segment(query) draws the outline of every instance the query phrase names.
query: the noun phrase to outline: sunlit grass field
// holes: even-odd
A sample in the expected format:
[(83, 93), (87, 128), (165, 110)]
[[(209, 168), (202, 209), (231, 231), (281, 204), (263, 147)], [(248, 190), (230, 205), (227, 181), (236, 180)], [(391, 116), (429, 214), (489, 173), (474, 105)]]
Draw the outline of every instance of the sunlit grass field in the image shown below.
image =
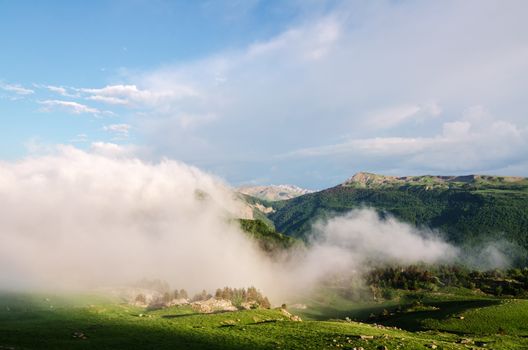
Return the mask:
[[(528, 348), (528, 325), (528, 300), (501, 300), (483, 299), (443, 301), (438, 300), (435, 305), (440, 305), (439, 309), (404, 312), (376, 323), (397, 326), (403, 330), (359, 322), (330, 319), (325, 321), (305, 320), (301, 322), (290, 321), (280, 309), (264, 310), (251, 310), (210, 314), (197, 314), (189, 307), (174, 307), (151, 311), (121, 303), (117, 300), (100, 296), (82, 295), (73, 296), (61, 295), (3, 293), (0, 298), (0, 349), (337, 349), (351, 349), (361, 347), (365, 349), (381, 349), (384, 345), (389, 349), (424, 349), (434, 347), (438, 349), (466, 349), (467, 344), (459, 343), (464, 339), (470, 339), (472, 347), (500, 349)], [(319, 318), (324, 319), (323, 309), (319, 309)], [(362, 310), (361, 305), (349, 311)], [(308, 308), (303, 314), (311, 313)]]

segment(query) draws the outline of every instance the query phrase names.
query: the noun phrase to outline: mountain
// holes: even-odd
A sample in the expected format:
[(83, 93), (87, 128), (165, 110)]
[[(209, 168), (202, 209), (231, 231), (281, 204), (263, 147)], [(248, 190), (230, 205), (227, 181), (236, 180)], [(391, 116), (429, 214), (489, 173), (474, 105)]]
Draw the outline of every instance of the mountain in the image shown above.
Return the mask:
[(358, 188), (378, 188), (401, 187), (413, 185), (426, 187), (424, 189), (442, 188), (444, 189), (457, 187), (460, 188), (476, 186), (483, 187), (511, 187), (516, 188), (528, 185), (528, 180), (522, 177), (504, 176), (474, 175), (452, 176), (434, 176), (430, 175), (418, 176), (405, 176), (399, 177), (382, 175), (364, 172), (359, 172), (342, 184), (342, 186), (350, 186)]
[(244, 186), (237, 188), (238, 192), (254, 197), (268, 201), (272, 201), (285, 200), (290, 199), (313, 192), (313, 191), (305, 189), (292, 185), (270, 185), (268, 186)]
[(403, 221), (417, 226), (437, 229), (443, 233), (449, 241), (461, 244), (471, 244), (485, 240), (493, 240), (504, 239), (528, 249), (528, 178), (479, 175), (455, 176), (413, 176), (397, 177), (366, 173), (358, 173), (340, 185), (317, 192), (306, 194), (292, 199), (271, 203), (273, 209), (267, 215), (278, 231), (296, 237), (305, 237), (314, 221), (343, 213), (355, 208), (370, 207), (377, 209), (381, 214), (390, 214)]

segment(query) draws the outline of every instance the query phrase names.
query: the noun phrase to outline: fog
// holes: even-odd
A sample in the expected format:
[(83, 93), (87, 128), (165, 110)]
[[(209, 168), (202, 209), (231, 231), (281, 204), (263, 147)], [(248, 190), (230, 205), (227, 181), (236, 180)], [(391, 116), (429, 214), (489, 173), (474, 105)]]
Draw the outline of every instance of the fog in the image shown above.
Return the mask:
[(479, 270), (489, 270), (497, 268), (502, 269), (517, 265), (522, 261), (524, 253), (524, 249), (517, 244), (500, 237), (482, 237), (482, 241), (469, 247), (464, 247), (464, 254), (460, 254), (459, 261), (463, 264), (471, 268)]
[(329, 275), (361, 274), (374, 264), (387, 263), (407, 264), (420, 262), (429, 263), (448, 263), (456, 261), (459, 255), (458, 249), (440, 239), (438, 235), (430, 231), (417, 229), (410, 225), (400, 222), (394, 218), (389, 216), (382, 219), (376, 211), (372, 209), (365, 208), (355, 210), (343, 215), (334, 217), (330, 219), (316, 222), (313, 226), (310, 238), (310, 247), (303, 257), (303, 265), (297, 273), (304, 283), (309, 284), (321, 279)]
[(429, 232), (424, 232), (391, 218), (380, 219), (377, 213), (368, 209), (358, 210), (314, 225), (308, 248), (297, 249), (273, 258), (265, 254), (242, 232), (233, 218), (247, 216), (248, 208), (221, 179), (179, 162), (167, 159), (154, 164), (142, 161), (115, 145), (100, 145), (88, 152), (68, 146), (60, 146), (50, 154), (31, 157), (15, 162), (0, 163), (0, 289), (43, 289), (56, 288), (79, 289), (125, 285), (142, 278), (159, 278), (167, 281), (174, 287), (197, 291), (204, 288), (210, 291), (223, 286), (239, 287), (256, 286), (275, 301), (293, 291), (309, 287), (329, 274), (360, 270), (367, 261), (430, 262), (446, 262), (456, 258), (458, 250)]
[(149, 164), (119, 152), (108, 153), (108, 149), (86, 152), (70, 147), (60, 147), (55, 154), (27, 159), (16, 163), (5, 163), (0, 166), (0, 235), (2, 243), (0, 247), (1, 286), (40, 287), (52, 286), (65, 288), (127, 283), (143, 277), (164, 279), (186, 287), (213, 288), (225, 285), (245, 285), (251, 281), (256, 284), (264, 283), (268, 269), (261, 269), (266, 264), (255, 248), (228, 219), (238, 214), (244, 208), (235, 199), (229, 188), (218, 179), (189, 166), (173, 161), (166, 160), (156, 164)]

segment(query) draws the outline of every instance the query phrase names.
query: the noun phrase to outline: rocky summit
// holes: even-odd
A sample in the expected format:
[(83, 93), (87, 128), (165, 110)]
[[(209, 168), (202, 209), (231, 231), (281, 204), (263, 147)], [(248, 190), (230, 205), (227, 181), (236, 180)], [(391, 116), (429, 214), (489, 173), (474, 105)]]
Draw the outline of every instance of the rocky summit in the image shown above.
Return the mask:
[(434, 188), (451, 187), (470, 185), (490, 186), (503, 184), (506, 185), (524, 185), (528, 184), (528, 180), (524, 177), (504, 176), (478, 175), (474, 174), (466, 175), (455, 175), (451, 176), (435, 175), (407, 176), (393, 176), (383, 175), (365, 172), (359, 172), (340, 185), (359, 188), (373, 188), (411, 186), (415, 185), (424, 186), (428, 189)]
[(291, 185), (270, 185), (268, 186), (243, 186), (238, 188), (237, 190), (242, 193), (248, 195), (261, 199), (269, 201), (274, 201), (291, 199), (305, 194), (312, 193), (313, 191), (306, 189), (301, 188), (297, 186)]

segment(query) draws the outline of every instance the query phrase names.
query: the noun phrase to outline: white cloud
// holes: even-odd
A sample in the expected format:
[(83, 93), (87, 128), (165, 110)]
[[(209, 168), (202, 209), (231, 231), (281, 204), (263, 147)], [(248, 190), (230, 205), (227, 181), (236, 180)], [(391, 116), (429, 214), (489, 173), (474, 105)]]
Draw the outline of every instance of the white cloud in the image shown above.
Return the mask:
[(110, 85), (102, 88), (90, 88), (78, 89), (83, 93), (87, 94), (86, 98), (92, 100), (113, 105), (126, 105), (136, 107), (151, 107), (157, 104), (166, 103), (189, 97), (195, 97), (199, 94), (190, 87), (182, 85), (173, 85), (168, 88), (152, 89), (141, 89), (134, 85)]
[(34, 90), (29, 89), (17, 84), (0, 84), (0, 88), (6, 91), (14, 93), (18, 95), (24, 95), (22, 96), (34, 94)]
[[(274, 182), (293, 182), (308, 187), (330, 185), (335, 177), (346, 178), (357, 170), (412, 172), (423, 170), (438, 172), (457, 170), (473, 173), (478, 170), (517, 169), (517, 175), (528, 175), (528, 168), (522, 166), (528, 159), (517, 150), (524, 145), (517, 134), (524, 135), (528, 124), (525, 92), (528, 88), (528, 24), (524, 15), (528, 10), (528, 3), (521, 1), (469, 1), (418, 2), (337, 2), (320, 12), (314, 11), (274, 36), (240, 48), (216, 52), (200, 59), (168, 65), (141, 72), (125, 71), (115, 85), (80, 90), (82, 97), (115, 108), (125, 107), (131, 112), (130, 121), (157, 153), (192, 162), (223, 175), (235, 182), (264, 177)], [(327, 159), (289, 158), (288, 164), (277, 154), (325, 154)], [(496, 117), (491, 118), (475, 110), (466, 112), (467, 106), (480, 106)], [(428, 167), (417, 168), (421, 158)], [(486, 138), (495, 143), (488, 147)], [(461, 117), (465, 112), (474, 116)], [(278, 169), (272, 173), (266, 169)]]
[(91, 153), (105, 157), (110, 158), (134, 158), (139, 156), (142, 152), (139, 146), (133, 145), (119, 145), (114, 143), (98, 141), (99, 142), (94, 142), (90, 145), (90, 149)]
[(58, 86), (48, 85), (43, 87), (54, 93), (61, 95), (61, 96), (78, 98), (80, 96), (78, 92), (75, 92), (75, 89), (67, 88), (62, 86)]
[(217, 116), (213, 114), (198, 115), (194, 115), (184, 114), (177, 117), (177, 121), (181, 126), (182, 129), (188, 129), (212, 122), (217, 119)]
[(307, 49), (306, 57), (313, 60), (317, 60), (321, 59), (326, 55), (327, 55), (339, 38), (340, 32), (341, 31), (340, 26), (338, 22), (332, 19), (328, 19), (322, 21), (318, 23), (315, 29), (314, 41), (309, 46)]
[(288, 55), (293, 55), (298, 59), (312, 61), (317, 61), (327, 55), (338, 40), (341, 34), (341, 24), (339, 20), (334, 17), (330, 16), (317, 20), (313, 26), (304, 26), (290, 29), (270, 40), (253, 44), (238, 58), (241, 61), (245, 61), (257, 59), (265, 57), (273, 57), (274, 55), (288, 53)]
[(67, 94), (67, 90), (63, 87), (57, 86), (53, 86), (49, 85), (45, 87), (52, 92), (54, 92), (64, 96)]
[[(518, 84), (528, 81), (528, 65), (521, 60), (510, 60), (521, 52), (524, 40), (519, 31), (514, 36), (510, 31), (511, 25), (526, 26), (524, 19), (504, 8), (498, 10), (490, 3), (472, 6), (450, 2), (440, 5), (423, 5), (407, 3), (363, 6), (344, 4), (333, 14), (311, 19), (302, 24), (290, 28), (270, 40), (252, 44), (244, 50), (221, 53), (199, 61), (168, 67), (138, 75), (136, 79), (152, 88), (184, 83), (196, 87), (202, 98), (192, 103), (184, 99), (166, 108), (174, 112), (170, 115), (148, 116), (146, 132), (152, 131), (151, 140), (166, 152), (185, 157), (171, 140), (191, 139), (189, 134), (173, 139), (174, 134), (181, 134), (181, 124), (173, 123), (174, 115), (194, 115), (215, 114), (215, 125), (207, 124), (193, 131), (193, 143), (199, 138), (211, 146), (202, 149), (216, 160), (226, 158), (225, 154), (244, 154), (240, 144), (251, 145), (251, 158), (270, 159), (274, 153), (283, 153), (285, 149), (306, 148), (311, 144), (332, 144), (344, 136), (356, 148), (370, 153), (406, 156), (442, 144), (460, 144), (462, 140), (454, 142), (452, 132), (463, 132), (462, 125), (453, 124), (469, 104), (480, 104), (500, 113), (503, 121), (524, 129), (526, 123), (523, 111), (528, 112), (522, 103), (509, 103), (513, 95), (522, 101)], [(443, 159), (447, 160), (455, 151), (450, 146), (445, 148)], [(474, 40), (475, 33), (490, 33), (488, 39)], [(472, 122), (472, 135), (483, 135)], [(442, 23), (452, 23), (448, 29), (440, 30)], [(350, 145), (335, 145), (336, 149), (350, 148)], [(226, 134), (233, 142), (220, 137), (221, 132)], [(472, 27), (467, 28), (467, 18), (472, 18)], [(393, 159), (394, 163), (402, 164), (405, 159)], [(511, 141), (506, 137), (501, 141), (509, 145)], [(270, 136), (277, 144), (269, 146)], [(500, 81), (499, 87), (490, 81)], [(437, 153), (442, 153), (442, 147), (437, 147)], [(486, 136), (478, 136), (482, 143)], [(220, 76), (222, 83), (216, 84)]]
[(69, 87), (60, 86), (52, 85), (38, 84), (34, 83), (33, 86), (34, 87), (38, 89), (46, 90), (52, 93), (63, 97), (78, 98), (80, 97), (79, 93), (76, 91), (77, 89)]
[(75, 137), (70, 140), (71, 143), (83, 143), (88, 142), (88, 135), (83, 133), (79, 134), (78, 133)]
[(418, 105), (404, 105), (378, 110), (373, 112), (369, 114), (365, 117), (365, 125), (368, 127), (372, 127), (377, 129), (381, 129), (393, 127), (409, 120), (416, 117), (424, 109)]
[[(293, 157), (351, 157), (360, 159), (368, 158), (372, 161), (389, 162), (393, 159), (397, 159), (402, 165), (409, 169), (429, 169), (442, 172), (456, 171), (454, 172), (489, 169), (499, 169), (506, 163), (522, 162), (525, 158), (525, 151), (528, 147), (528, 128), (519, 126), (507, 121), (493, 118), (479, 106), (469, 108), (462, 119), (450, 122), (446, 122), (441, 125), (441, 132), (430, 137), (381, 137), (350, 139), (337, 144), (301, 149), (285, 155), (286, 158)], [(482, 122), (481, 117), (484, 113), (488, 115), (486, 122)]]
[(114, 114), (109, 111), (105, 111), (76, 102), (72, 101), (56, 100), (44, 100), (39, 102), (42, 106), (41, 111), (46, 112), (51, 112), (54, 110), (61, 110), (65, 111), (69, 113), (78, 114), (91, 114), (95, 116), (109, 115)]
[[(123, 147), (109, 144), (98, 144), (93, 152), (85, 152), (65, 145), (49, 155), (28, 158), (15, 163), (0, 163), (0, 192), (4, 206), (8, 206), (13, 210), (0, 212), (1, 224), (0, 237), (5, 244), (0, 245), (0, 280), (2, 285), (82, 288), (88, 286), (113, 285), (146, 277), (159, 277), (193, 291), (205, 288), (212, 290), (225, 284), (240, 286), (248, 286), (256, 283), (262, 288), (273, 288), (271, 266), (235, 224), (227, 220), (243, 208), (226, 185), (219, 180), (185, 164), (166, 160), (156, 164), (145, 163), (129, 155), (124, 155)], [(206, 199), (196, 193), (207, 193)], [(20, 203), (26, 203), (22, 212)]]
[(131, 125), (122, 123), (120, 124), (115, 124), (107, 125), (103, 126), (103, 130), (114, 134), (116, 139), (124, 139), (128, 138), (130, 129), (131, 129)]
[(32, 137), (24, 142), (24, 146), (26, 150), (29, 154), (42, 154), (52, 152), (55, 148), (55, 146), (51, 144), (44, 142), (40, 139), (37, 137)]
[(458, 251), (455, 247), (441, 240), (438, 235), (432, 232), (419, 231), (414, 227), (401, 222), (390, 216), (384, 220), (380, 219), (379, 214), (373, 209), (361, 209), (352, 211), (344, 215), (333, 218), (327, 221), (318, 222), (314, 225), (315, 237), (318, 246), (326, 248), (331, 247), (337, 251), (341, 251), (341, 256), (351, 255), (360, 257), (362, 261), (369, 260), (382, 259), (386, 261), (394, 260), (407, 263), (419, 261), (427, 262), (450, 261), (457, 257)]

